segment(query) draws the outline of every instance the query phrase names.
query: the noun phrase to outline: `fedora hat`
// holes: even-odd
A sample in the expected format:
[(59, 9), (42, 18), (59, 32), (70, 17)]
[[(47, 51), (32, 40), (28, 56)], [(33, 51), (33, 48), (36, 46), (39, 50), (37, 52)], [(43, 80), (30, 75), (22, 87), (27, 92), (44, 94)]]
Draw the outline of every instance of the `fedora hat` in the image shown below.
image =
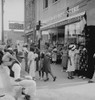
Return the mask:
[(18, 52), (17, 55), (19, 57), (24, 58), (24, 56), (23, 52)]
[(70, 49), (74, 47), (74, 45), (72, 44), (70, 45), (69, 46)]

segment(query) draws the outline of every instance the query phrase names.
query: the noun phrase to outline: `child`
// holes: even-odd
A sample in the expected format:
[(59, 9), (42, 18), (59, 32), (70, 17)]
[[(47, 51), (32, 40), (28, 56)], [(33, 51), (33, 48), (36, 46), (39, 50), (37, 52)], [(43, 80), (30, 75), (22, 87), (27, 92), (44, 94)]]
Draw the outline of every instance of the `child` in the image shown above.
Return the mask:
[(44, 57), (44, 53), (42, 53), (40, 57), (39, 66), (39, 76), (41, 80), (42, 80), (44, 76), (43, 65)]

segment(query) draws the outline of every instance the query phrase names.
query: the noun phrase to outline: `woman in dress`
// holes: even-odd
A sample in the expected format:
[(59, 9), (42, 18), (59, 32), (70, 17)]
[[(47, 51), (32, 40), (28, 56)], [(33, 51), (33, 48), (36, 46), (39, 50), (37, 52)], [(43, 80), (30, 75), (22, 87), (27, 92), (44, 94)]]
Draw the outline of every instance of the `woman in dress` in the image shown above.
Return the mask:
[(62, 65), (63, 71), (67, 69), (68, 56), (68, 53), (67, 46), (65, 46), (62, 51)]
[(55, 64), (56, 64), (57, 58), (57, 49), (55, 47), (52, 52), (52, 63)]
[(67, 69), (68, 75), (68, 79), (73, 79), (74, 77), (73, 78), (73, 73), (75, 70), (75, 54), (74, 49), (75, 51), (75, 44), (74, 46), (73, 44), (69, 46), (68, 59), (68, 65)]
[(45, 54), (44, 55), (43, 68), (43, 70), (46, 74), (46, 79), (43, 81), (48, 81), (49, 80), (48, 75), (49, 73), (52, 77), (54, 82), (56, 80), (56, 76), (53, 75), (51, 68), (50, 61), (50, 57), (49, 53), (47, 53)]
[(29, 74), (34, 80), (35, 78), (35, 70), (36, 72), (35, 63), (35, 59), (34, 48), (32, 47), (30, 47), (30, 50), (28, 54), (28, 62), (29, 70)]

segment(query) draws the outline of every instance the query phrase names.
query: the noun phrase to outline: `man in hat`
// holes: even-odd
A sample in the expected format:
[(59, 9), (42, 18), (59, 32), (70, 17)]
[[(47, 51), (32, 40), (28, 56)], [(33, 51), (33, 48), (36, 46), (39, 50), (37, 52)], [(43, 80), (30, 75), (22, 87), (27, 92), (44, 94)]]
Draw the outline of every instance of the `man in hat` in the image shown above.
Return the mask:
[(16, 79), (20, 78), (21, 68), (21, 64), (22, 60), (24, 57), (23, 53), (22, 52), (18, 52), (16, 56), (17, 60), (15, 60), (12, 64), (10, 68), (10, 76), (15, 78)]
[[(16, 87), (14, 88), (15, 90), (14, 91), (16, 94), (16, 96), (14, 97), (19, 98), (23, 98), (27, 100), (29, 100), (33, 99), (36, 95), (36, 83), (32, 78), (29, 74), (28, 76), (28, 74), (22, 77), (21, 77), (20, 73), (21, 75), (21, 64), (20, 63), (21, 63), (24, 56), (23, 56), (22, 52), (20, 52), (17, 54), (17, 58), (19, 62), (19, 63), (15, 63), (12, 68), (12, 70), (14, 73), (14, 77), (12, 83), (13, 85), (17, 85), (20, 86), (19, 89)], [(19, 95), (18, 93), (18, 92), (20, 88), (22, 92), (21, 91)]]
[[(10, 74), (11, 72), (12, 71), (14, 75), (13, 78), (8, 76), (8, 75), (6, 76), (10, 78), (7, 78), (5, 81), (4, 79), (4, 83), (6, 83), (10, 85), (8, 86), (7, 84), (7, 87), (11, 86), (11, 90), (8, 89), (8, 95), (11, 96), (17, 100), (18, 100), (19, 97), (20, 99), (20, 100), (24, 99), (29, 100), (31, 100), (31, 98), (34, 98), (36, 94), (36, 83), (33, 79), (32, 81), (32, 77), (28, 75), (22, 78), (21, 77), (20, 73), (21, 71), (21, 64), (23, 57), (24, 57), (22, 52), (18, 52), (16, 58), (17, 56), (17, 60), (19, 61), (14, 61), (11, 67), (10, 68)], [(5, 75), (4, 78), (6, 78)], [(5, 97), (7, 94), (6, 92), (6, 94)], [(8, 79), (8, 81), (6, 80)]]

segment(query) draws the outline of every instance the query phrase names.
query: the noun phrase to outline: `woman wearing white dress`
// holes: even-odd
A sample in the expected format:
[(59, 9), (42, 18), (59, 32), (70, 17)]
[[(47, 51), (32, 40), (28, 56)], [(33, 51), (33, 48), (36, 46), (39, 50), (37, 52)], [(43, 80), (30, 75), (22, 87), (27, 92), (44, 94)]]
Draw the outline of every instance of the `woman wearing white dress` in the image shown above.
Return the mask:
[(68, 77), (69, 79), (73, 79), (73, 73), (75, 70), (75, 54), (74, 49), (75, 51), (75, 45), (70, 45), (69, 48), (68, 57), (69, 55), (68, 60), (68, 68), (67, 66)]
[(28, 62), (29, 70), (29, 74), (34, 80), (35, 78), (35, 69), (36, 71), (35, 64), (35, 59), (34, 48), (31, 47), (29, 52), (28, 55)]

